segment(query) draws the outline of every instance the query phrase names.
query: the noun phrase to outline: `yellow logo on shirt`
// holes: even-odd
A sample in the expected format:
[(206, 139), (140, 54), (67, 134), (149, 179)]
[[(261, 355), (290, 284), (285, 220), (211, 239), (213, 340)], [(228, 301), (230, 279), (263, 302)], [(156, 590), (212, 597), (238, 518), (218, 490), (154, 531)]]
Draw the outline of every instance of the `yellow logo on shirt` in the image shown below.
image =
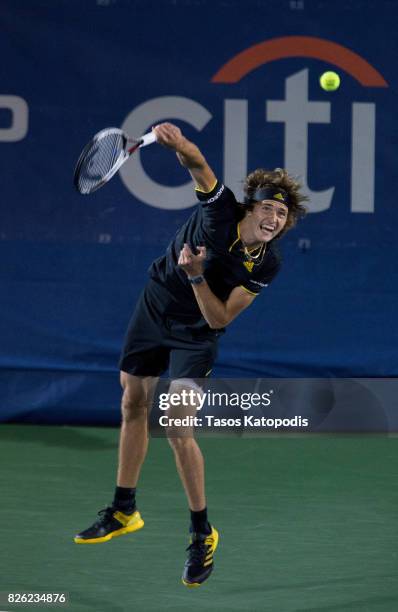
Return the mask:
[(244, 262), (243, 263), (245, 267), (246, 267), (249, 272), (252, 272), (252, 270), (254, 266), (254, 262), (246, 261)]

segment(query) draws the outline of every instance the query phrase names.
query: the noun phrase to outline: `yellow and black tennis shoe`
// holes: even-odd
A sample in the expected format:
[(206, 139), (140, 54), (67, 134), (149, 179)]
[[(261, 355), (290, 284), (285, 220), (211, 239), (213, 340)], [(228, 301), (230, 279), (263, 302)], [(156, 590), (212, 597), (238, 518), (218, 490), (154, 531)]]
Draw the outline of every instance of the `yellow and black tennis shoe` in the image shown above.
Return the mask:
[(126, 514), (118, 510), (111, 505), (98, 513), (99, 518), (92, 526), (76, 535), (73, 541), (78, 544), (94, 544), (106, 542), (110, 540), (114, 537), (130, 533), (139, 530), (144, 526), (144, 522), (141, 517), (139, 512), (135, 511), (130, 514)]
[(210, 535), (198, 533), (193, 533), (191, 537), (191, 544), (187, 549), (188, 553), (188, 557), (185, 564), (182, 579), (183, 584), (190, 588), (195, 587), (199, 587), (210, 575), (214, 567), (213, 556), (218, 544), (219, 536), (216, 529), (213, 527)]

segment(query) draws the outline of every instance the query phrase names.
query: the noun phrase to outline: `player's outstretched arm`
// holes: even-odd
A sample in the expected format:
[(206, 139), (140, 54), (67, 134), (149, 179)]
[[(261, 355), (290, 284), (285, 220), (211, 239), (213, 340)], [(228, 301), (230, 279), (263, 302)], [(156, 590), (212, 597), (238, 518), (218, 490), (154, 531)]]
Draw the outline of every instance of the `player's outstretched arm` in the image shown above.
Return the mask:
[(202, 153), (196, 145), (184, 137), (180, 129), (176, 126), (170, 123), (163, 123), (152, 128), (155, 132), (158, 143), (175, 151), (180, 162), (190, 173), (197, 187), (204, 192), (209, 192), (214, 188), (217, 179)]

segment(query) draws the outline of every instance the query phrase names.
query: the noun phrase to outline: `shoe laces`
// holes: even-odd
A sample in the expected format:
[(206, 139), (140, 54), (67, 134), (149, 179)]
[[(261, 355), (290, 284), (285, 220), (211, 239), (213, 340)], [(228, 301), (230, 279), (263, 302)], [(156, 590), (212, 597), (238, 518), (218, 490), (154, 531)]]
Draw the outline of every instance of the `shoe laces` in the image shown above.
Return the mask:
[(194, 538), (191, 543), (186, 550), (189, 552), (189, 560), (196, 564), (200, 564), (203, 560), (207, 553), (210, 545), (205, 543), (205, 539), (198, 539)]
[(113, 506), (108, 506), (98, 512), (99, 520), (96, 522), (101, 525), (107, 522), (112, 518), (113, 518), (113, 514), (115, 510)]

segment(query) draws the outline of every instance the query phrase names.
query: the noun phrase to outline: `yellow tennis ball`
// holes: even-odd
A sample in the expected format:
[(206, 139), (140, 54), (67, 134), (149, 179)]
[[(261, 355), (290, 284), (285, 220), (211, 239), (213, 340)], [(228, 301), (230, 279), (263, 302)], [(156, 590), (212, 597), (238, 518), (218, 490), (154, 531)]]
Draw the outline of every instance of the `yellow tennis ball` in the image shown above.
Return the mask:
[(322, 88), (327, 91), (334, 91), (338, 89), (340, 85), (340, 79), (339, 75), (335, 72), (331, 71), (327, 71), (321, 75), (319, 80)]

